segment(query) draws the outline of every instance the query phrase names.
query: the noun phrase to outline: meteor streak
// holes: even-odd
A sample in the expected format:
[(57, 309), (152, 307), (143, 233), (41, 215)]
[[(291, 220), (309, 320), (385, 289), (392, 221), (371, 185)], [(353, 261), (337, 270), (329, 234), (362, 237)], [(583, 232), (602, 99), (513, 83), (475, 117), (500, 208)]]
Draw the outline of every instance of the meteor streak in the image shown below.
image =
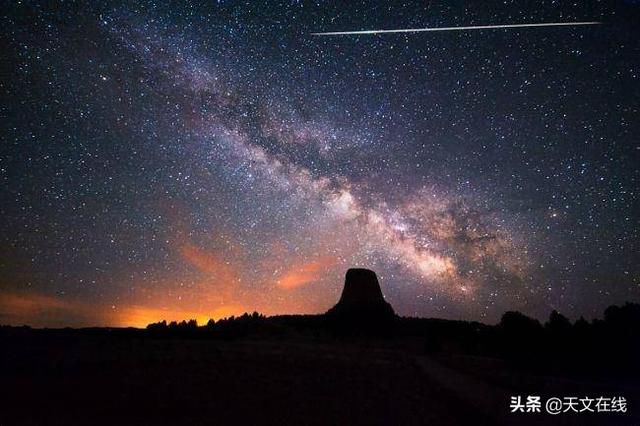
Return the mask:
[(509, 24), (474, 26), (450, 27), (422, 28), (399, 29), (377, 30), (348, 31), (322, 32), (310, 33), (314, 36), (328, 36), (351, 35), (366, 35), (373, 34), (396, 33), (430, 32), (443, 31), (485, 30), (490, 29), (501, 29), (520, 28), (543, 27), (574, 26), (596, 25), (600, 25), (602, 22), (592, 21), (585, 22), (570, 22), (548, 23)]

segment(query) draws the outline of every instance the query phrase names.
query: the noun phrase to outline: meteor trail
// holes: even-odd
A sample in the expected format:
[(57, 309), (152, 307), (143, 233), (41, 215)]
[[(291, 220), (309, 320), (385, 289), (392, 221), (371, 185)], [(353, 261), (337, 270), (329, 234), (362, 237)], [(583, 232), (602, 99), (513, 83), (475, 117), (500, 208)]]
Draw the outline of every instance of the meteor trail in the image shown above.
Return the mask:
[(535, 27), (577, 26), (592, 25), (598, 25), (602, 22), (592, 21), (586, 22), (570, 22), (548, 23), (511, 24), (488, 25), (478, 26), (447, 27), (425, 28), (396, 29), (384, 30), (341, 31), (331, 32), (320, 32), (310, 33), (314, 36), (327, 36), (350, 35), (366, 35), (373, 34), (396, 33), (426, 32), (447, 31), (479, 30), (492, 29), (526, 28)]

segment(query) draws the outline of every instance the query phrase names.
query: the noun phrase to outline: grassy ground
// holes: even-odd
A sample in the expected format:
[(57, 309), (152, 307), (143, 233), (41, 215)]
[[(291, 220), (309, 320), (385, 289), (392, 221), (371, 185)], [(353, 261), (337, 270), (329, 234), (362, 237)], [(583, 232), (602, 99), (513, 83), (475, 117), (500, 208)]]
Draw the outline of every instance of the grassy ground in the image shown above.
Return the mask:
[(124, 340), (93, 338), (32, 342), (22, 347), (13, 346), (3, 362), (0, 424), (173, 424), (445, 424), (464, 424), (473, 417), (456, 400), (425, 379), (406, 352), (363, 344), (334, 344), (284, 341), (278, 342), (225, 342), (202, 340), (153, 340), (131, 339)]
[(585, 417), (515, 416), (508, 413), (508, 396), (520, 392), (548, 392), (549, 388), (536, 376), (512, 370), (491, 360), (450, 356), (435, 359), (424, 354), (422, 339), (383, 342), (289, 338), (270, 340), (240, 340), (236, 341), (128, 338), (101, 336), (80, 336), (50, 337), (38, 335), (25, 339), (7, 341), (0, 357), (0, 425), (88, 425), (271, 424), (322, 425), (329, 424), (396, 425), (427, 424), (431, 425), (484, 424), (635, 424), (632, 416)]

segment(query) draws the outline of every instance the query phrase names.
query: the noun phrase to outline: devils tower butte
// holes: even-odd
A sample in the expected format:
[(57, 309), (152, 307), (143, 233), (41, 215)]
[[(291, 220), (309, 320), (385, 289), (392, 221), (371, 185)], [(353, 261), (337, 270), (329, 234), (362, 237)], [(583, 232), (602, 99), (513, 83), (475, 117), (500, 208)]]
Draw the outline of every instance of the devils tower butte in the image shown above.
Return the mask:
[(347, 271), (343, 291), (338, 303), (327, 312), (328, 316), (344, 317), (346, 318), (357, 317), (362, 319), (377, 320), (391, 319), (395, 317), (395, 312), (389, 303), (385, 301), (375, 272), (367, 269), (353, 268)]

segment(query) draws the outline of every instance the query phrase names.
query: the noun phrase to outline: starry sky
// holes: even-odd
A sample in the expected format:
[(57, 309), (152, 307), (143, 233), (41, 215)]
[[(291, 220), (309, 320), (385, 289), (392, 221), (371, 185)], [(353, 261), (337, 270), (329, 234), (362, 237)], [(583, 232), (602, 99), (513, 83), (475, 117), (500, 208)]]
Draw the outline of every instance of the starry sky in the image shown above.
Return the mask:
[[(0, 323), (40, 326), (143, 326), (152, 321), (218, 318), (255, 310), (267, 314), (325, 312), (339, 297), (346, 268), (357, 266), (376, 270), (385, 296), (399, 314), (496, 322), (505, 310), (517, 310), (544, 320), (553, 308), (572, 318), (598, 316), (608, 304), (640, 300), (638, 90), (640, 5), (634, 1), (441, 1), (412, 2), (100, 2), (10, 2), (1, 13), (0, 111), (2, 142), (0, 149)], [(602, 20), (599, 26), (319, 37), (312, 32)]]

